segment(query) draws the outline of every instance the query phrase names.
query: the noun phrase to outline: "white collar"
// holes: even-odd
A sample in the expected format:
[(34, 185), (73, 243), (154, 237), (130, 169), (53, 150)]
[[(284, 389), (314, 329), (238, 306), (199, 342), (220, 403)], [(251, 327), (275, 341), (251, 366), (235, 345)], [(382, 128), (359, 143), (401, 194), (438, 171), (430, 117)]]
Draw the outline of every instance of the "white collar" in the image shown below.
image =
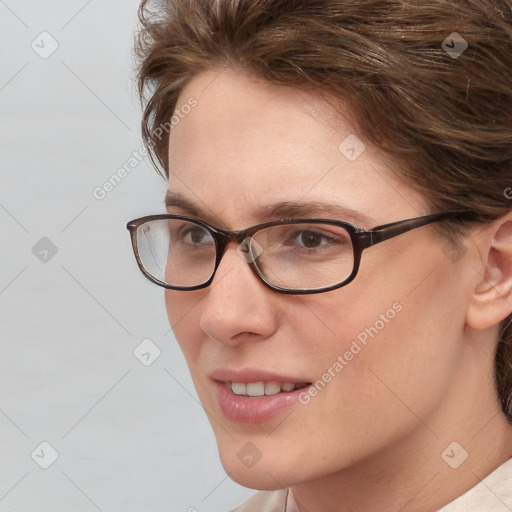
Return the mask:
[(467, 492), (439, 510), (438, 512), (510, 512), (512, 509), (512, 458), (509, 459)]

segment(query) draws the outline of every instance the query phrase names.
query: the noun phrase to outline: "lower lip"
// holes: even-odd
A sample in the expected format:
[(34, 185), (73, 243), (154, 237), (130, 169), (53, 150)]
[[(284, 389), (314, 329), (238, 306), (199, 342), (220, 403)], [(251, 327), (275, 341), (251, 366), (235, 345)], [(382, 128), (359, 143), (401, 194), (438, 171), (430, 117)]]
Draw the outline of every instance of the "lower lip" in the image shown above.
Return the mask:
[(215, 383), (220, 407), (225, 417), (229, 420), (234, 422), (250, 424), (255, 423), (261, 423), (269, 421), (288, 409), (299, 403), (299, 395), (308, 389), (306, 388), (298, 389), (290, 392), (286, 392), (258, 397), (248, 397), (234, 394), (225, 383), (216, 381)]

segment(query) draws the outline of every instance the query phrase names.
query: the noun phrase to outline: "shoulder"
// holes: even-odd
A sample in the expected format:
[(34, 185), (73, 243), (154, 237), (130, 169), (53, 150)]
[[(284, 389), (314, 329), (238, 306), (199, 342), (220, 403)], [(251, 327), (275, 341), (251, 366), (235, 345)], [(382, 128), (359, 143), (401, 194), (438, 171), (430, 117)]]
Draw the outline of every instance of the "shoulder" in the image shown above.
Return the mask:
[(287, 490), (279, 490), (275, 491), (262, 491), (258, 492), (242, 505), (231, 511), (232, 512), (285, 512)]

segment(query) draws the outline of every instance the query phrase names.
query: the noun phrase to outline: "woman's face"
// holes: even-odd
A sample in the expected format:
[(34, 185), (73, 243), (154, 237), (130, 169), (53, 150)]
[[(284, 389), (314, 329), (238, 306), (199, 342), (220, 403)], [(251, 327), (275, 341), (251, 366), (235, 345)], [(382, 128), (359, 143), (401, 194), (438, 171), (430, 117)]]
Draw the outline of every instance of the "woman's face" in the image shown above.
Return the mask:
[[(215, 432), (223, 465), (231, 477), (243, 485), (255, 488), (279, 488), (325, 476), (402, 447), (416, 450), (431, 433), (418, 418), (434, 420), (449, 399), (460, 368), (466, 303), (458, 265), (432, 227), (426, 226), (365, 250), (356, 280), (341, 288), (325, 293), (298, 296), (275, 293), (258, 279), (234, 243), (226, 251), (210, 288), (190, 292), (166, 291), (166, 303), (171, 326), (188, 362), (195, 386)], [(262, 82), (236, 70), (209, 70), (194, 78), (182, 92), (177, 109), (188, 102), (195, 107), (183, 109), (170, 135), (170, 212), (197, 217), (219, 228), (238, 230), (282, 217), (325, 218), (347, 221), (363, 229), (428, 213), (423, 198), (392, 176), (383, 154), (364, 141), (348, 117), (337, 114), (327, 102), (312, 94)], [(291, 391), (285, 384), (310, 385)], [(269, 395), (249, 397), (244, 395), (262, 393), (265, 388)], [(441, 439), (437, 456), (447, 444)]]

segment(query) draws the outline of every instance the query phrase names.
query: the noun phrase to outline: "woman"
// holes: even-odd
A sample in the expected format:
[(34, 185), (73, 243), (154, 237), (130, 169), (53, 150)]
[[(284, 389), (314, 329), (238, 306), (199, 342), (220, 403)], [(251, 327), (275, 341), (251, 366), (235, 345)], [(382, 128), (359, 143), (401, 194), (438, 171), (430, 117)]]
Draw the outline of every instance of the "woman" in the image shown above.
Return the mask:
[(172, 0), (155, 6), (142, 2), (139, 45), (141, 94), (149, 90), (142, 131), (155, 160), (168, 178), (167, 214), (143, 218), (129, 224), (139, 265), (148, 278), (165, 287), (168, 316), (217, 439), (221, 460), (228, 475), (241, 485), (260, 490), (239, 512), (426, 511), (511, 510), (512, 477), (512, 203), (509, 192), (512, 181), (512, 7), (511, 0)]

